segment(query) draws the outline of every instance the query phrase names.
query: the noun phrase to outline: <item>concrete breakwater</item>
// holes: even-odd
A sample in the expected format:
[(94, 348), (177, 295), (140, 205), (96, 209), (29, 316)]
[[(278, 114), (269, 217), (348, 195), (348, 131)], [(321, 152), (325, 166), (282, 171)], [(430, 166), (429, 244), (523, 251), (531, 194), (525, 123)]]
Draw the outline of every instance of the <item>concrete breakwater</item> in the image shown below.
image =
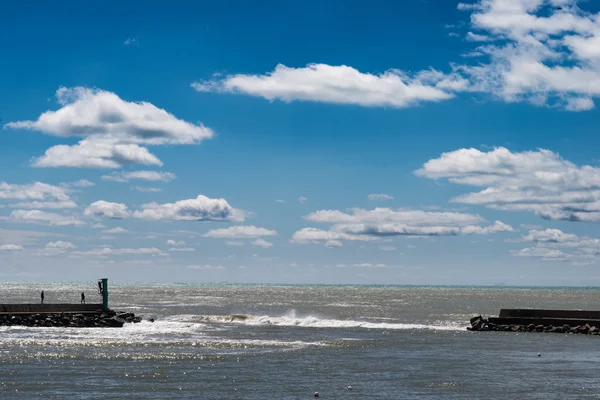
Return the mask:
[(519, 332), (544, 332), (578, 334), (600, 335), (600, 311), (572, 310), (550, 310), (528, 309), (502, 309), (498, 317), (493, 317), (485, 318), (481, 315), (471, 318), (470, 322), (471, 326), (466, 328), (471, 331), (496, 331)]
[(17, 326), (40, 327), (123, 327), (125, 323), (139, 323), (142, 319), (132, 313), (120, 312), (110, 310), (105, 312), (93, 312), (83, 313), (69, 312), (47, 313), (28, 313), (0, 314), (0, 326)]

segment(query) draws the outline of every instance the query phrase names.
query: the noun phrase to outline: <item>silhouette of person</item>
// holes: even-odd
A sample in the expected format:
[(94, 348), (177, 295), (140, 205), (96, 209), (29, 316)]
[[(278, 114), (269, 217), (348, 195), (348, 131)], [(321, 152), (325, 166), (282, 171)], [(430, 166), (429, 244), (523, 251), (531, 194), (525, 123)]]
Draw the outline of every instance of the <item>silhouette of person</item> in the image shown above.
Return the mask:
[(99, 294), (103, 294), (102, 282), (100, 281), (98, 281)]
[(41, 304), (45, 303), (44, 302), (44, 291), (42, 290), (40, 295), (41, 297)]
[(83, 291), (81, 294), (81, 303), (84, 304), (85, 304), (85, 295)]

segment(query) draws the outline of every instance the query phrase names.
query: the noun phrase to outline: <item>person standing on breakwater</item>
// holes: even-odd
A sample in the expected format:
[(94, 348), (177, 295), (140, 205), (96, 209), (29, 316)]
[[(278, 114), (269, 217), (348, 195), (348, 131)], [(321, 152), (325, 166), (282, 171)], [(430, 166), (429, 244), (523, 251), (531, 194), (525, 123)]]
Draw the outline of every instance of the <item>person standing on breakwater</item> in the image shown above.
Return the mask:
[(44, 291), (42, 290), (40, 295), (41, 297), (41, 304), (45, 303), (44, 302)]
[(84, 304), (85, 304), (85, 295), (83, 291), (81, 294), (81, 303)]

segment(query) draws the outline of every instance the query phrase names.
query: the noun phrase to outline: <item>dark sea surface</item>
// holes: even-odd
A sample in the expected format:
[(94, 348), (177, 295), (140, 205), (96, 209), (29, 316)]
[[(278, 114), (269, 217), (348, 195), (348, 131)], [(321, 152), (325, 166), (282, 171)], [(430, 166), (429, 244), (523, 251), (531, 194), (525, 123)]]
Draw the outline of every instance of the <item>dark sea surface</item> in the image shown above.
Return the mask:
[[(544, 333), (467, 332), (468, 319), (476, 314), (493, 315), (505, 307), (600, 309), (600, 289), (536, 288), (353, 286), (219, 285), (139, 285), (110, 286), (110, 308), (133, 312), (145, 318), (155, 317), (155, 323), (128, 324), (122, 329), (0, 327), (0, 398), (92, 399), (312, 399), (315, 391), (324, 399), (600, 399), (600, 337)], [(69, 284), (2, 284), (0, 303), (38, 302), (40, 290), (45, 289), (46, 303), (77, 302), (83, 289), (89, 302), (101, 302), (93, 285)], [(232, 321), (231, 314), (246, 314), (246, 319)]]

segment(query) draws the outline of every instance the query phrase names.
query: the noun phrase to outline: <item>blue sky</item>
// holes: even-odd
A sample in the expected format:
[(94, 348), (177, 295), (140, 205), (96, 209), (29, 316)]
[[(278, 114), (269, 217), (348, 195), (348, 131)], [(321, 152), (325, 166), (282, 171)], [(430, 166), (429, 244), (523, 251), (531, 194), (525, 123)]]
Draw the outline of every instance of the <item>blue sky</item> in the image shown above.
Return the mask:
[(261, 2), (260, 6), (239, 1), (102, 4), (23, 2), (4, 6), (0, 19), (0, 124), (0, 279), (33, 281), (92, 280), (104, 275), (113, 281), (443, 284), (600, 285), (600, 170), (596, 144), (598, 115), (595, 102), (600, 94), (600, 5), (568, 0), (484, 0), (468, 3), (417, 0), (402, 2)]

